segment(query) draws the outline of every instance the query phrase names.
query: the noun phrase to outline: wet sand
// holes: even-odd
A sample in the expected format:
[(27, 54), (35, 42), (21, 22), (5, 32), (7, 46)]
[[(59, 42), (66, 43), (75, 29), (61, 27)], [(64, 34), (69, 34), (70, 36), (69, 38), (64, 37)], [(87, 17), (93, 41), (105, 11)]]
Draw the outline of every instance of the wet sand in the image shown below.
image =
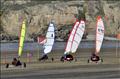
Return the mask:
[[(37, 50), (35, 51), (23, 51), (23, 53), (21, 57), (20, 58), (21, 61), (24, 62), (31, 63), (38, 62), (38, 58), (42, 57), (42, 52), (41, 50)], [(119, 47), (116, 52), (116, 49), (117, 48), (107, 48), (109, 49), (104, 48), (104, 49), (102, 48), (100, 53), (99, 54), (100, 56), (106, 60), (107, 58), (107, 60), (111, 60), (111, 58), (117, 59), (116, 58), (120, 57), (120, 49)], [(71, 54), (79, 61), (86, 60), (92, 55), (90, 54), (94, 52), (94, 48), (88, 48), (90, 49), (86, 48), (82, 49), (83, 48), (80, 48), (76, 51), (78, 52)], [(13, 51), (11, 52), (1, 52), (1, 62), (2, 64), (6, 63), (10, 63), (12, 61), (13, 57), (18, 57), (18, 55), (17, 51)], [(48, 54), (49, 60), (45, 61), (47, 62), (51, 62), (51, 58), (54, 58), (54, 62), (59, 62), (59, 61), (61, 57), (61, 55), (62, 57), (64, 53), (64, 49), (62, 50), (52, 50), (52, 52)]]
[[(1, 79), (119, 79), (120, 77), (120, 53), (118, 48), (117, 52), (118, 51), (116, 54), (116, 49), (102, 49), (100, 53), (101, 58), (103, 59), (103, 63), (97, 63), (99, 64), (93, 63), (87, 63), (87, 61), (89, 58), (91, 54), (91, 52), (95, 49), (80, 49), (74, 54), (73, 55), (76, 59), (77, 57), (77, 61), (69, 62), (63, 62), (65, 63), (60, 62), (60, 58), (63, 54), (64, 50), (55, 50), (48, 54), (49, 58), (50, 59), (44, 62), (38, 62), (36, 58), (37, 56), (38, 58), (38, 51), (36, 51), (30, 52), (34, 55), (33, 56), (30, 60), (31, 61), (26, 60), (29, 58), (23, 58), (24, 57), (26, 57), (26, 54), (24, 53), (22, 58), (21, 57), (21, 61), (26, 61), (27, 63), (27, 68), (12, 68), (6, 69), (4, 64), (2, 65), (1, 66)], [(6, 60), (9, 61), (13, 59), (10, 57)], [(54, 62), (51, 61), (51, 58), (54, 57)], [(16, 53), (12, 54), (15, 55), (16, 55)]]

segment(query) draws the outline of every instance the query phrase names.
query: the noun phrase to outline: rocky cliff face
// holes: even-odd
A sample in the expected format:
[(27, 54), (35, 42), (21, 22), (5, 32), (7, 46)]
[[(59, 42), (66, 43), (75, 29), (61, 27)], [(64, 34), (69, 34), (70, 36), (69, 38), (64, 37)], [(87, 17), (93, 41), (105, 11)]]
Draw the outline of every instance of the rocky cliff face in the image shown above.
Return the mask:
[(5, 0), (1, 0), (1, 11), (0, 15), (1, 19), (1, 24), (0, 28), (1, 34), (1, 40), (9, 40), (18, 39), (21, 26), (23, 19), (26, 19), (27, 23), (27, 29), (26, 40), (34, 39), (38, 36), (41, 35), (45, 35), (47, 30), (48, 25), (51, 20), (54, 20), (58, 31), (56, 32), (56, 36), (57, 38), (66, 39), (72, 26), (76, 20), (76, 18), (81, 19), (79, 18), (84, 18), (86, 21), (86, 30), (88, 33), (89, 34), (94, 34), (95, 27), (96, 23), (96, 17), (100, 14), (103, 18), (105, 25), (105, 30), (106, 28), (105, 34), (108, 35), (114, 35), (118, 33), (120, 33), (120, 1), (100, 1), (102, 0), (96, 1), (80, 1), (76, 0), (71, 1), (57, 0), (52, 1), (52, 0), (45, 1), (31, 0), (11, 0), (9, 1)]

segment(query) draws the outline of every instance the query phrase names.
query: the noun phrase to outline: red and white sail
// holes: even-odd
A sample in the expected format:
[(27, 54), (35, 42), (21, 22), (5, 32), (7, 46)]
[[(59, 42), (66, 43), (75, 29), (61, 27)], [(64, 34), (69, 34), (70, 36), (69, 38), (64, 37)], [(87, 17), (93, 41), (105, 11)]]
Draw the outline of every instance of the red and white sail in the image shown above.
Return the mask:
[(65, 54), (71, 51), (72, 43), (75, 32), (79, 24), (79, 21), (76, 21), (69, 36), (66, 46), (65, 51), (64, 55)]
[(104, 24), (102, 19), (99, 15), (97, 18), (96, 32), (96, 49), (95, 53), (98, 54), (100, 51), (102, 44), (104, 36)]
[(73, 27), (72, 31), (71, 32), (66, 46), (64, 54), (71, 53), (75, 53), (78, 47), (83, 35), (85, 28), (85, 22), (81, 20), (80, 22), (76, 21), (74, 26)]
[(41, 36), (37, 37), (37, 40), (39, 44), (45, 44), (47, 40), (46, 39), (44, 36)]

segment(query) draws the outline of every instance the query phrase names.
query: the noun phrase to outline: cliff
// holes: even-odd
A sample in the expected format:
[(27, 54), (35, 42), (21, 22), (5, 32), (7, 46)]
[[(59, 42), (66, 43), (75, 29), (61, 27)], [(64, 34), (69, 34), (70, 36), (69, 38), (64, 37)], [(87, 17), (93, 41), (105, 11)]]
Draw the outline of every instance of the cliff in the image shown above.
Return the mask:
[(1, 0), (1, 7), (0, 16), (1, 18), (0, 23), (1, 21), (0, 30), (1, 36), (0, 40), (10, 40), (8, 41), (14, 40), (18, 40), (21, 26), (23, 19), (26, 19), (27, 21), (27, 29), (26, 40), (35, 40), (37, 36), (41, 35), (45, 35), (47, 30), (48, 25), (51, 20), (54, 20), (57, 30), (56, 34), (56, 38), (67, 39), (67, 37), (73, 25), (76, 20), (76, 18), (80, 20), (82, 18), (84, 18), (86, 22), (86, 31), (88, 34), (95, 34), (96, 18), (99, 14), (103, 18), (105, 26), (105, 35), (115, 35), (118, 33), (120, 33), (120, 1), (115, 0), (111, 1), (107, 0), (106, 1), (102, 0), (94, 1), (88, 1), (84, 0), (82, 1), (74, 0), (68, 1), (70, 0), (44, 0), (46, 1), (39, 0), (41, 1), (35, 0)]

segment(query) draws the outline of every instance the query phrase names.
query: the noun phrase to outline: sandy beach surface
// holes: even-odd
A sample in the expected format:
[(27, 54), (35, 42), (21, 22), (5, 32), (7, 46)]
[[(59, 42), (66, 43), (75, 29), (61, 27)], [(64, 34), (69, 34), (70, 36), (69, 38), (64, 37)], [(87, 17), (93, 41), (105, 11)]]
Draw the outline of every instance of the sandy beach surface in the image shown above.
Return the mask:
[[(63, 54), (64, 50), (55, 50), (48, 54), (49, 58), (50, 59), (44, 62), (39, 62), (37, 59), (38, 56), (39, 58), (37, 51), (33, 51), (34, 53), (34, 54), (30, 59), (26, 57), (25, 59), (26, 54), (25, 53), (21, 59), (22, 62), (26, 62), (27, 63), (27, 67), (26, 68), (20, 67), (9, 68), (7, 69), (5, 68), (5, 64), (2, 64), (1, 67), (1, 79), (120, 79), (120, 55), (119, 48), (116, 53), (116, 49), (102, 49), (100, 53), (100, 55), (103, 60), (103, 62), (101, 63), (88, 63), (87, 61), (89, 58), (91, 54), (91, 51), (93, 51), (93, 49), (78, 49), (76, 53), (72, 55), (77, 59), (76, 63), (75, 61), (69, 62), (63, 62), (65, 63), (60, 62), (60, 58)], [(9, 61), (9, 63), (12, 59), (11, 57), (7, 57), (9, 58), (5, 61)], [(52, 63), (51, 58), (54, 57), (54, 61)], [(15, 57), (16, 54), (16, 52), (11, 55), (14, 55)]]

